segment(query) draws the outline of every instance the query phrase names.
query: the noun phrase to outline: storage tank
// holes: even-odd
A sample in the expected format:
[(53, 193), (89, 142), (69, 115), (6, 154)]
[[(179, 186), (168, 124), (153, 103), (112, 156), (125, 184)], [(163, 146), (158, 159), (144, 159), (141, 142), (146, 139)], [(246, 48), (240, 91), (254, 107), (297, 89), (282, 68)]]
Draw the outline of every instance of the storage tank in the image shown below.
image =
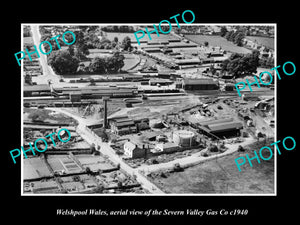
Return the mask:
[(178, 146), (187, 147), (191, 147), (191, 146), (195, 145), (196, 141), (196, 137), (194, 133), (192, 131), (184, 130), (173, 131), (173, 139), (174, 143), (180, 145)]

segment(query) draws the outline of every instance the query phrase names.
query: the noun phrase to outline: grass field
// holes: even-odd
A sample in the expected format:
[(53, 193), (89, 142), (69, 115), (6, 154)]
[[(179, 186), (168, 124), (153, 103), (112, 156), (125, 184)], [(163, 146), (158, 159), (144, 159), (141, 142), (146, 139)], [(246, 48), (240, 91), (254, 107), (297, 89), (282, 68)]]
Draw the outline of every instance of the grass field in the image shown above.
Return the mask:
[(51, 176), (51, 174), (46, 165), (45, 162), (38, 157), (31, 157), (33, 158), (28, 158), (23, 161), (24, 162), (23, 179), (32, 179), (41, 177), (46, 176)]
[(139, 64), (140, 63), (140, 59), (139, 55), (131, 54), (124, 54), (125, 59), (124, 60), (124, 67), (123, 65), (122, 70), (127, 71), (125, 70), (129, 70), (133, 68)]
[(274, 38), (265, 37), (251, 36), (246, 36), (246, 39), (248, 39), (252, 41), (256, 41), (257, 43), (267, 47), (267, 48), (274, 49), (274, 46), (275, 42)]
[(205, 40), (206, 41), (208, 42), (210, 46), (219, 46), (223, 49), (227, 51), (244, 54), (251, 53), (251, 50), (249, 50), (243, 47), (240, 47), (228, 41), (224, 38), (219, 36), (201, 35), (185, 35), (186, 38), (198, 44), (204, 44)]
[[(238, 157), (244, 156), (248, 154), (250, 158), (254, 156), (253, 151), (258, 150), (263, 146), (270, 146), (268, 145), (274, 141), (273, 140), (266, 143), (262, 142), (248, 146), (246, 152), (235, 152), (234, 154), (226, 156), (216, 160), (212, 160), (184, 170), (183, 172), (171, 173), (166, 179), (158, 176), (153, 180), (156, 185), (167, 193), (182, 193), (212, 194), (216, 193), (221, 194), (221, 193), (236, 194), (270, 194), (274, 193), (274, 162), (273, 157), (268, 161), (261, 160), (260, 165), (256, 160), (252, 160), (253, 168), (248, 163), (241, 166), (241, 172), (239, 172), (234, 160)], [(268, 159), (269, 153), (262, 152), (264, 157)]]

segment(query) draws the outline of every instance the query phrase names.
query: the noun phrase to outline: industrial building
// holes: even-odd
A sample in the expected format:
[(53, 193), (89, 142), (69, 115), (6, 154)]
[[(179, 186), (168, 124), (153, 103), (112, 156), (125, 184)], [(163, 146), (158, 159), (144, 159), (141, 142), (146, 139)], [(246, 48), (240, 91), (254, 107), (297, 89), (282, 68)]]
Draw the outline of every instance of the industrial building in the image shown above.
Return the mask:
[(186, 65), (200, 65), (201, 63), (200, 59), (198, 58), (193, 58), (191, 59), (179, 59), (175, 60), (175, 63), (179, 65), (179, 66)]
[(127, 134), (136, 133), (142, 130), (149, 129), (149, 119), (147, 118), (136, 120), (131, 119), (127, 116), (124, 116), (120, 117), (110, 118), (109, 121), (108, 120), (112, 132), (115, 134), (119, 135), (123, 135)]
[(201, 122), (198, 123), (198, 127), (201, 132), (209, 136), (211, 136), (215, 138), (221, 138), (226, 137), (239, 136), (240, 134), (240, 130), (243, 129), (243, 124), (240, 122), (236, 121), (235, 122), (233, 118), (224, 118), (226, 119), (209, 120)]
[[(70, 97), (76, 93), (77, 96), (80, 96), (81, 99), (100, 98), (105, 96), (108, 97), (131, 97), (136, 96), (138, 92), (137, 87), (132, 87), (110, 86), (91, 86), (81, 87), (75, 86), (72, 86), (68, 87), (54, 87), (53, 90), (54, 91), (56, 95), (62, 96), (66, 96)], [(52, 91), (50, 87), (47, 85), (35, 85), (31, 86), (27, 85), (23, 88), (24, 97), (39, 96), (46, 95), (50, 96)]]
[(206, 79), (202, 78), (204, 79), (184, 79), (183, 82), (183, 88), (186, 90), (217, 90), (219, 89), (219, 85), (218, 81), (214, 81), (213, 79), (207, 78), (209, 79), (205, 78)]
[(189, 43), (170, 43), (167, 45), (162, 44), (152, 45), (147, 45), (140, 47), (144, 50), (147, 51), (147, 49), (152, 48), (158, 48), (162, 49), (166, 47), (171, 48), (194, 48), (198, 46), (197, 44)]
[(124, 149), (124, 155), (130, 158), (148, 158), (155, 155), (172, 153), (177, 151), (181, 151), (191, 149), (198, 145), (196, 140), (196, 136), (194, 132), (186, 130), (178, 130), (173, 132), (168, 136), (161, 132), (155, 132), (151, 131), (143, 133), (141, 136), (132, 136), (130, 140), (125, 143), (123, 147)]

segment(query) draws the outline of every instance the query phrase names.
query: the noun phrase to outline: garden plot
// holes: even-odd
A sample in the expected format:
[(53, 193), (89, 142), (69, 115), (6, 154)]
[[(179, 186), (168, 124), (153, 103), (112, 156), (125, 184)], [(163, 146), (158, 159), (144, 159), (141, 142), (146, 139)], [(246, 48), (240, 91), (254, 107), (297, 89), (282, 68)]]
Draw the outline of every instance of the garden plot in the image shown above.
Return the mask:
[(66, 155), (49, 155), (47, 159), (48, 162), (52, 169), (56, 172), (61, 173), (59, 172), (70, 173), (77, 173), (82, 171), (80, 167), (70, 156)]
[(76, 155), (76, 157), (79, 161), (85, 168), (88, 167), (89, 167), (91, 171), (95, 171), (102, 170), (102, 171), (109, 170), (116, 168), (116, 167), (112, 165), (109, 161), (105, 159), (101, 156), (85, 155)]

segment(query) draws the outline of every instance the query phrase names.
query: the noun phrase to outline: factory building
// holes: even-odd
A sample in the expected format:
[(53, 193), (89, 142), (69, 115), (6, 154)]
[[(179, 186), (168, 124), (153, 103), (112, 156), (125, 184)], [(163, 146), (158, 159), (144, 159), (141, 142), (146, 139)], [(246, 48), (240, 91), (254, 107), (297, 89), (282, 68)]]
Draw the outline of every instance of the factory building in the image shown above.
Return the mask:
[(118, 135), (122, 135), (136, 133), (142, 130), (150, 129), (149, 128), (149, 119), (147, 118), (135, 120), (131, 119), (127, 116), (122, 116), (124, 117), (117, 117), (109, 119), (108, 124), (109, 122), (110, 127), (112, 132)]
[(175, 60), (175, 63), (179, 65), (179, 66), (186, 65), (200, 65), (201, 62), (199, 58), (195, 58), (191, 59), (179, 59)]
[(211, 136), (215, 138), (221, 138), (226, 137), (239, 136), (240, 134), (240, 130), (243, 129), (243, 125), (241, 122), (235, 121), (231, 118), (224, 118), (226, 119), (210, 120), (198, 123), (198, 127), (201, 132), (209, 136)]
[(183, 82), (183, 88), (186, 90), (217, 90), (219, 89), (219, 85), (218, 81), (214, 81), (213, 79), (202, 78), (204, 79), (184, 79)]
[(156, 155), (176, 152), (190, 149), (194, 148), (199, 144), (196, 140), (196, 136), (194, 132), (186, 130), (178, 130), (173, 132), (170, 136), (168, 136), (161, 132), (156, 132), (151, 131), (145, 132), (140, 136), (136, 135), (131, 137), (130, 141), (126, 142), (123, 147), (124, 149), (124, 153), (127, 157), (132, 158), (148, 158)]

